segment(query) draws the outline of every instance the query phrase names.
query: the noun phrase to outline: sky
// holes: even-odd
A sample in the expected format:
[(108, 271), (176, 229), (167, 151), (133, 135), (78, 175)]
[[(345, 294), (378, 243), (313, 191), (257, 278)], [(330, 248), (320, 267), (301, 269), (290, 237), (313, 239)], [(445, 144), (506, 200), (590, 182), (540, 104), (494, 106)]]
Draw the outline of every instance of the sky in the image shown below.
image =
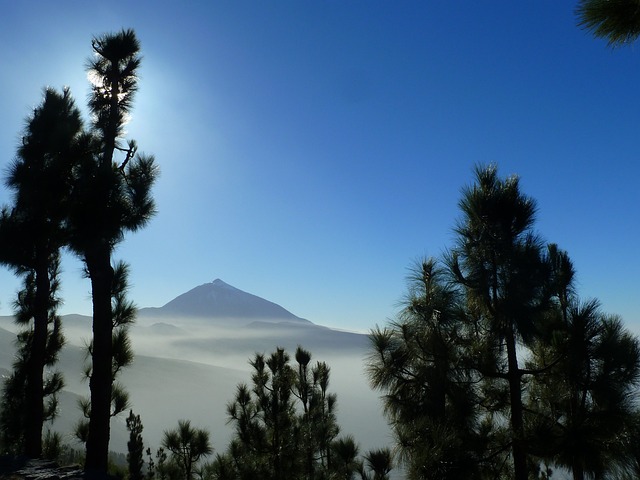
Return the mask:
[[(155, 156), (162, 172), (154, 190), (158, 213), (145, 229), (126, 236), (113, 257), (131, 264), (131, 299), (140, 307), (161, 306), (190, 289), (218, 278), (240, 289), (261, 296), (316, 324), (365, 332), (394, 318), (406, 289), (407, 270), (419, 257), (439, 256), (453, 245), (461, 189), (473, 183), (473, 166), (496, 163), (502, 176), (518, 174), (523, 192), (538, 201), (537, 233), (568, 251), (576, 267), (579, 295), (600, 300), (604, 311), (621, 315), (631, 329), (640, 333), (639, 178), (640, 91), (640, 43), (614, 49), (576, 26), (575, 1), (352, 1), (322, 0), (149, 2), (0, 1), (0, 175), (4, 176), (18, 146), (27, 116), (42, 101), (42, 88), (69, 86), (84, 114), (89, 85), (85, 70), (93, 36), (133, 27), (142, 45), (143, 64), (127, 136), (137, 141), (140, 150)], [(90, 285), (76, 256), (64, 255), (60, 313), (91, 313)], [(20, 281), (8, 269), (0, 269), (0, 315), (10, 315)], [(0, 186), (0, 205), (11, 203), (11, 192)]]

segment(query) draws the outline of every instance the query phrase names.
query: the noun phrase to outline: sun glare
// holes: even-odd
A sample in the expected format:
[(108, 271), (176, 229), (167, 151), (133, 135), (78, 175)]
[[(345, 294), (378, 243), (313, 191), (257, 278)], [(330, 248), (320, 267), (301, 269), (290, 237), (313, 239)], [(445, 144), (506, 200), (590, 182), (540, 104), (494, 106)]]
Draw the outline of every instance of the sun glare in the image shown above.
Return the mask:
[[(89, 69), (87, 72), (87, 79), (92, 86), (104, 97), (109, 98), (109, 93), (108, 89), (104, 85), (104, 81), (102, 76), (97, 73), (95, 69)], [(123, 117), (123, 125), (128, 124), (131, 120), (131, 116), (129, 112), (126, 112)], [(118, 100), (121, 101), (129, 94), (121, 92), (118, 96)]]
[(96, 70), (91, 69), (87, 71), (87, 78), (91, 85), (101, 88), (103, 88), (103, 80), (101, 76), (97, 74)]

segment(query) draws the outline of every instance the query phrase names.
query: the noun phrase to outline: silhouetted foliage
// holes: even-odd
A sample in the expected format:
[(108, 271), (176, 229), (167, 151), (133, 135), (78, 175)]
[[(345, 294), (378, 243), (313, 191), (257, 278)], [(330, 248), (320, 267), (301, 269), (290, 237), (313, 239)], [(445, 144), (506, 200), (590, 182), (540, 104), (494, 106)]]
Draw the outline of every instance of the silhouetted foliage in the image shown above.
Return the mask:
[[(3, 407), (0, 413), (0, 436), (3, 449), (10, 453), (30, 456), (39, 457), (42, 453), (42, 431), (44, 422), (54, 419), (57, 412), (57, 393), (62, 389), (64, 384), (61, 373), (56, 371), (45, 372), (45, 367), (53, 366), (57, 360), (57, 355), (63, 343), (59, 318), (53, 313), (49, 321), (52, 325), (51, 329), (47, 326), (48, 331), (45, 340), (45, 351), (40, 353), (43, 363), (42, 367), (33, 364), (34, 338), (33, 328), (28, 328), (32, 317), (33, 298), (35, 289), (33, 272), (25, 277), (24, 289), (19, 293), (16, 303), (16, 323), (28, 326), (16, 336), (17, 349), (11, 375), (4, 380), (2, 398)], [(36, 396), (29, 388), (29, 373), (32, 368), (40, 372), (39, 383), (41, 389)], [(40, 410), (34, 413), (40, 420), (34, 423), (30, 418), (29, 395), (33, 395)], [(31, 429), (40, 434), (34, 442), (35, 446), (27, 449), (28, 433)], [(57, 261), (52, 267), (57, 276)], [(55, 289), (49, 293), (55, 297)]]
[[(18, 417), (10, 420), (19, 430), (12, 447), (29, 457), (38, 458), (42, 453), (42, 438), (43, 424), (55, 411), (55, 394), (62, 386), (61, 374), (57, 373), (46, 379), (45, 368), (52, 366), (63, 341), (59, 320), (55, 313), (59, 300), (56, 295), (58, 285), (59, 251), (66, 244), (67, 232), (65, 223), (72, 172), (86, 151), (87, 141), (82, 129), (80, 114), (68, 90), (59, 93), (51, 89), (45, 89), (43, 100), (28, 120), (17, 155), (7, 172), (5, 183), (13, 192), (14, 203), (0, 212), (0, 263), (12, 268), (17, 274), (24, 277), (24, 288), (18, 295), (15, 305), (17, 323), (25, 328), (18, 338), (19, 359), (15, 363), (11, 389), (20, 396), (22, 405), (14, 397), (6, 410)], [(42, 402), (48, 395), (54, 404), (46, 405)], [(15, 411), (15, 407), (21, 408), (23, 412)]]
[(640, 347), (638, 339), (625, 330), (618, 317), (602, 314), (596, 301), (580, 302), (574, 288), (575, 273), (568, 255), (553, 244), (545, 245), (533, 230), (536, 208), (534, 200), (521, 193), (517, 177), (499, 178), (496, 167), (476, 168), (476, 182), (463, 190), (455, 246), (445, 254), (443, 270), (434, 259), (420, 262), (410, 276), (409, 290), (397, 319), (388, 326), (371, 331), (372, 349), (367, 368), (372, 387), (382, 390), (385, 412), (394, 430), (399, 461), (405, 466), (410, 479), (476, 478), (549, 478), (554, 468), (570, 469), (574, 478), (631, 478), (637, 471), (639, 455), (632, 439), (638, 432), (638, 405), (635, 397), (640, 379)]
[[(85, 409), (90, 423), (86, 432), (86, 471), (95, 473), (106, 472), (108, 463), (109, 423), (112, 414), (126, 409), (127, 403), (123, 389), (114, 383), (116, 372), (125, 365), (128, 347), (125, 336), (116, 328), (133, 320), (133, 306), (127, 303), (118, 304), (125, 299), (119, 293), (118, 267), (114, 268), (111, 262), (114, 247), (123, 239), (125, 232), (138, 230), (146, 224), (154, 213), (154, 204), (150, 191), (157, 175), (153, 157), (138, 155), (135, 141), (129, 141), (127, 147), (122, 147), (120, 142), (125, 121), (130, 112), (137, 85), (137, 70), (140, 64), (139, 43), (133, 30), (123, 30), (117, 33), (94, 38), (92, 44), (94, 54), (89, 63), (89, 77), (92, 83), (92, 94), (88, 102), (92, 115), (91, 136), (93, 144), (92, 155), (85, 157), (74, 171), (75, 175), (71, 187), (71, 201), (68, 215), (69, 247), (81, 257), (86, 266), (86, 272), (91, 282), (93, 309), (93, 337), (90, 349), (92, 361), (90, 376), (90, 409)], [(121, 152), (124, 158), (116, 160), (116, 152)]]
[(127, 458), (129, 477), (130, 480), (140, 480), (144, 477), (142, 471), (144, 463), (143, 457), (144, 449), (144, 445), (142, 436), (143, 426), (139, 415), (135, 415), (131, 409), (130, 413), (126, 421), (127, 430), (129, 431), (129, 440), (127, 443)]
[(257, 354), (250, 363), (253, 368), (252, 387), (242, 384), (238, 386), (235, 398), (227, 407), (229, 422), (235, 426), (235, 434), (225, 454), (217, 456), (206, 470), (207, 474), (218, 480), (229, 479), (352, 479), (361, 469), (361, 463), (358, 459), (358, 447), (352, 437), (337, 438), (339, 431), (336, 415), (337, 396), (328, 392), (331, 368), (324, 362), (311, 363), (311, 353), (299, 347), (295, 353), (296, 367), (291, 365), (289, 356), (285, 350), (280, 348), (268, 356)]
[(615, 46), (628, 44), (636, 40), (640, 35), (640, 3), (636, 0), (580, 0), (577, 7), (578, 25), (591, 32), (595, 37), (606, 39), (610, 46)]
[(127, 232), (141, 229), (156, 212), (150, 190), (158, 174), (153, 157), (138, 154), (135, 140), (122, 147), (123, 127), (129, 115), (137, 85), (137, 70), (140, 64), (139, 43), (133, 30), (124, 30), (92, 39), (93, 55), (89, 62), (89, 75), (92, 85), (89, 107), (92, 115), (90, 128), (86, 131), (68, 90), (60, 94), (47, 88), (43, 103), (28, 121), (17, 158), (9, 169), (6, 184), (15, 191), (15, 204), (10, 208), (4, 208), (0, 216), (0, 263), (10, 266), (20, 275), (28, 275), (27, 289), (18, 300), (20, 314), (33, 320), (32, 330), (19, 338), (29, 344), (29, 351), (22, 350), (21, 369), (7, 387), (24, 398), (23, 406), (14, 399), (3, 409), (22, 408), (29, 414), (19, 416), (11, 427), (22, 428), (21, 441), (27, 455), (36, 457), (41, 454), (42, 424), (47, 415), (42, 399), (53, 392), (54, 385), (61, 386), (59, 379), (47, 385), (42, 378), (47, 356), (54, 344), (62, 345), (62, 338), (54, 313), (57, 300), (55, 296), (58, 250), (67, 246), (84, 261), (91, 284), (93, 307), (93, 337), (89, 349), (93, 364), (87, 370), (91, 395), (90, 402), (83, 402), (83, 411), (89, 422), (78, 425), (78, 436), (86, 442), (87, 451), (85, 468), (89, 473), (105, 474), (108, 466), (109, 424), (111, 415), (127, 409), (127, 394), (114, 380), (119, 370), (131, 361), (132, 352), (125, 328), (133, 320), (135, 309), (125, 298), (127, 269), (121, 265), (112, 266), (112, 252)]
[(250, 363), (254, 370), (252, 377), (253, 386), (251, 390), (245, 385), (239, 385), (235, 400), (227, 406), (229, 421), (235, 423), (236, 437), (232, 442), (230, 450), (242, 477), (253, 475), (283, 480), (288, 475), (295, 477), (301, 469), (297, 447), (300, 440), (300, 430), (295, 417), (295, 409), (293, 392), (296, 374), (289, 364), (289, 355), (282, 349), (278, 349), (267, 358), (258, 353)]
[(634, 434), (637, 405), (634, 399), (640, 380), (640, 346), (637, 339), (624, 329), (619, 318), (601, 313), (597, 300), (581, 302), (574, 291), (573, 266), (567, 254), (552, 244), (549, 248), (549, 258), (553, 266), (555, 282), (552, 290), (557, 307), (550, 323), (553, 328), (551, 338), (543, 338), (534, 345), (530, 363), (532, 368), (549, 367), (545, 374), (536, 376), (531, 385), (528, 408), (538, 414), (530, 419), (532, 434), (532, 448), (542, 457), (572, 471), (575, 480), (592, 477), (599, 478), (606, 474), (620, 477), (628, 468), (628, 438)]
[(388, 475), (392, 468), (392, 458), (391, 451), (387, 448), (382, 449), (378, 449), (368, 452), (365, 456), (365, 461), (361, 468), (361, 476), (362, 480), (388, 480), (389, 476)]
[(409, 276), (408, 293), (402, 303), (403, 307), (396, 321), (383, 329), (375, 328), (370, 335), (372, 347), (367, 369), (372, 387), (382, 390), (385, 413), (389, 419), (395, 436), (399, 458), (405, 465), (409, 478), (432, 479), (476, 478), (483, 472), (498, 470), (505, 460), (502, 445), (491, 445), (493, 427), (484, 420), (479, 391), (477, 387), (478, 375), (471, 370), (465, 359), (473, 332), (465, 321), (459, 293), (449, 283), (445, 273), (433, 258), (416, 262)]
[(454, 280), (461, 290), (467, 305), (471, 307), (470, 317), (480, 333), (478, 346), (484, 355), (492, 355), (494, 362), (488, 368), (480, 364), (476, 366), (487, 382), (487, 388), (497, 393), (503, 388), (506, 409), (510, 423), (511, 447), (515, 480), (526, 480), (528, 475), (526, 438), (524, 429), (523, 390), (523, 377), (529, 373), (519, 366), (519, 350), (526, 347), (534, 338), (548, 302), (548, 269), (542, 253), (543, 243), (533, 232), (536, 205), (533, 199), (521, 193), (517, 176), (499, 179), (496, 166), (476, 169), (476, 184), (464, 189), (459, 205), (463, 215), (456, 229), (457, 241), (448, 261)]
[[(44, 351), (35, 352), (40, 348), (35, 346), (35, 335), (33, 325), (34, 298), (36, 294), (35, 276), (32, 271), (24, 277), (24, 287), (15, 303), (16, 323), (28, 327), (17, 334), (16, 341), (17, 349), (12, 373), (3, 383), (3, 407), (0, 413), (0, 432), (1, 442), (9, 452), (35, 458), (42, 456), (42, 438), (43, 424), (54, 419), (57, 413), (57, 395), (64, 385), (62, 373), (51, 369), (57, 361), (58, 354), (64, 342), (62, 335), (60, 318), (51, 310), (46, 324)], [(57, 256), (52, 264), (49, 294), (53, 305), (56, 301), (58, 262)], [(37, 404), (33, 412), (30, 408), (32, 403)], [(33, 387), (32, 382), (36, 383), (37, 388)], [(32, 437), (29, 442), (29, 433)]]
[[(128, 288), (128, 265), (123, 262), (118, 262), (114, 268), (112, 286), (112, 308), (113, 316), (111, 350), (111, 389), (110, 416), (115, 416), (126, 410), (129, 404), (129, 397), (125, 387), (116, 381), (121, 369), (131, 364), (134, 355), (127, 329), (135, 319), (135, 306), (125, 298)], [(80, 420), (75, 428), (76, 437), (82, 442), (87, 443), (89, 438), (90, 429), (89, 425), (92, 413), (92, 402), (86, 398), (80, 400), (80, 406), (84, 419)], [(94, 373), (93, 364), (86, 364), (85, 369), (85, 377), (91, 381)], [(91, 341), (87, 347), (87, 358), (94, 358), (94, 341)]]
[(42, 457), (48, 460), (56, 461), (61, 458), (64, 453), (65, 447), (63, 443), (63, 436), (58, 432), (54, 432), (48, 429), (45, 434), (43, 440)]
[(155, 478), (156, 469), (156, 465), (154, 460), (153, 457), (153, 453), (151, 449), (152, 448), (147, 448), (145, 452), (145, 454), (148, 458), (147, 462), (147, 466), (145, 478), (149, 479), (150, 480), (154, 478)]
[(191, 480), (194, 466), (198, 463), (200, 459), (214, 452), (209, 440), (209, 434), (206, 430), (193, 428), (189, 420), (179, 420), (177, 429), (173, 430), (165, 431), (162, 443), (163, 448), (169, 451), (173, 459), (179, 467), (183, 478), (186, 480)]
[(361, 462), (359, 459), (359, 448), (353, 436), (348, 435), (337, 439), (332, 442), (330, 447), (331, 451), (331, 478), (338, 480), (351, 480), (355, 474), (361, 470)]

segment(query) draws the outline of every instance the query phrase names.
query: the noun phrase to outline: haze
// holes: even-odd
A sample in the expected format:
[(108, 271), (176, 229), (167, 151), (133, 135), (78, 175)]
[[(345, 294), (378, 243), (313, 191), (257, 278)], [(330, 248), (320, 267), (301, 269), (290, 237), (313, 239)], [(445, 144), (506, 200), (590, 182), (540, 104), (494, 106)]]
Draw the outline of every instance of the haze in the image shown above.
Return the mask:
[[(271, 353), (278, 346), (286, 347), (292, 356), (298, 340), (306, 337), (290, 333), (283, 336), (281, 327), (275, 335), (262, 330), (226, 327), (206, 327), (182, 329), (168, 324), (155, 324), (151, 321), (131, 329), (131, 336), (136, 355), (132, 366), (124, 370), (120, 379), (130, 393), (132, 410), (141, 416), (144, 426), (143, 436), (146, 444), (154, 449), (160, 444), (163, 431), (175, 427), (179, 419), (189, 419), (195, 424), (210, 431), (215, 449), (220, 454), (226, 449), (233, 427), (226, 424), (226, 404), (233, 400), (237, 385), (242, 382), (250, 384), (250, 367), (248, 362), (255, 352)], [(331, 367), (330, 391), (338, 395), (338, 421), (344, 434), (352, 434), (360, 444), (363, 451), (389, 445), (391, 441), (390, 432), (382, 416), (381, 405), (376, 394), (369, 389), (363, 371), (364, 345), (363, 338), (355, 338), (348, 349), (346, 344), (335, 347), (308, 342), (302, 346), (312, 351), (312, 361), (326, 361)], [(70, 445), (81, 448), (72, 435), (73, 427), (81, 415), (77, 405), (79, 397), (88, 395), (88, 385), (82, 378), (86, 341), (90, 338), (91, 322), (89, 317), (70, 316), (64, 319), (68, 345), (63, 349), (58, 368), (64, 372), (66, 386), (60, 398), (60, 415), (54, 424), (54, 429), (64, 434)], [(7, 373), (11, 368), (14, 326), (10, 317), (0, 317), (0, 373)], [(128, 436), (125, 424), (126, 415), (121, 415), (112, 421), (111, 450), (125, 453)], [(184, 318), (183, 325), (191, 325), (197, 320)], [(226, 344), (227, 348), (220, 350), (219, 344)]]
[[(315, 323), (364, 332), (392, 317), (405, 287), (406, 268), (415, 257), (438, 254), (450, 246), (461, 186), (471, 183), (473, 164), (497, 162), (503, 175), (520, 174), (524, 191), (539, 201), (538, 229), (547, 241), (558, 243), (574, 260), (582, 295), (601, 299), (604, 311), (620, 314), (637, 331), (640, 256), (634, 254), (639, 235), (637, 138), (640, 95), (636, 95), (640, 58), (637, 46), (612, 50), (576, 27), (575, 2), (550, 1), (438, 2), (320, 2), (296, 1), (260, 2), (241, 0), (208, 2), (112, 2), (78, 6), (77, 2), (4, 2), (0, 22), (0, 61), (5, 95), (0, 98), (0, 170), (4, 170), (14, 156), (26, 115), (40, 102), (43, 86), (69, 86), (82, 109), (89, 86), (84, 68), (92, 36), (131, 27), (140, 36), (143, 58), (139, 87), (127, 133), (144, 152), (155, 154), (162, 173), (154, 193), (159, 211), (148, 227), (125, 239), (115, 256), (131, 263), (132, 299), (141, 307), (157, 307), (189, 288), (217, 277), (279, 303)], [(63, 313), (91, 314), (90, 288), (78, 260), (67, 257), (62, 280)], [(20, 285), (9, 270), (0, 270), (0, 315), (10, 315), (13, 298)], [(0, 204), (10, 203), (8, 191), (0, 188)]]

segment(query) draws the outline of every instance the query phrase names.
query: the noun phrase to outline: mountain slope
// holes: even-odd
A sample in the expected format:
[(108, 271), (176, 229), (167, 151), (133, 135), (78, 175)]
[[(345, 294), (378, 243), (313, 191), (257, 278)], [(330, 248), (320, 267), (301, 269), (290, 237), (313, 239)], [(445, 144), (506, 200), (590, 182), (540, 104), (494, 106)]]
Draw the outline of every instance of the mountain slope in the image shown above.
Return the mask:
[[(195, 288), (171, 301), (163, 307), (141, 309), (140, 321), (130, 329), (132, 345), (136, 355), (132, 367), (123, 370), (119, 380), (130, 394), (131, 409), (143, 419), (145, 444), (155, 448), (160, 444), (164, 430), (175, 428), (179, 419), (190, 419), (196, 426), (210, 430), (217, 452), (224, 451), (233, 433), (233, 427), (227, 423), (226, 404), (233, 399), (238, 383), (250, 383), (252, 371), (248, 362), (256, 352), (271, 353), (277, 347), (284, 347), (292, 356), (298, 344), (311, 351), (314, 361), (326, 361), (331, 369), (331, 391), (338, 395), (338, 422), (345, 434), (353, 434), (360, 443), (362, 450), (381, 447), (389, 444), (389, 429), (382, 415), (378, 394), (368, 387), (363, 361), (367, 354), (367, 335), (333, 330), (299, 318), (278, 305), (230, 286), (219, 280)], [(66, 387), (60, 398), (60, 416), (53, 427), (65, 435), (65, 441), (81, 448), (73, 439), (71, 431), (81, 415), (77, 405), (78, 398), (88, 396), (88, 385), (83, 376), (87, 345), (91, 336), (91, 317), (65, 314), (62, 319), (64, 332), (68, 342), (62, 350), (57, 368), (64, 372)], [(13, 359), (16, 327), (11, 317), (0, 317), (0, 373), (9, 373)], [(112, 420), (111, 449), (121, 452), (126, 451), (127, 432), (125, 423), (126, 413)]]
[(274, 321), (309, 322), (296, 316), (279, 305), (252, 294), (248, 293), (229, 285), (220, 279), (216, 279), (212, 282), (201, 285), (192, 289), (185, 293), (180, 295), (163, 306), (158, 308), (145, 308), (139, 310), (139, 316), (144, 317), (194, 317), (204, 319), (233, 320), (251, 321), (255, 320)]
[[(219, 453), (225, 450), (233, 433), (233, 426), (227, 423), (226, 404), (234, 398), (238, 383), (250, 384), (252, 371), (247, 361), (253, 356), (252, 348), (269, 354), (275, 348), (273, 339), (245, 339), (250, 344), (244, 345), (240, 336), (234, 341), (235, 353), (216, 348), (216, 344), (202, 345), (190, 344), (183, 339), (182, 350), (165, 339), (149, 335), (150, 330), (145, 328), (137, 335), (133, 332), (133, 345), (136, 355), (131, 366), (123, 370), (119, 380), (130, 394), (130, 407), (136, 414), (140, 414), (144, 425), (143, 435), (146, 446), (159, 447), (165, 429), (175, 428), (179, 419), (189, 419), (196, 425), (211, 432), (213, 444)], [(331, 369), (331, 392), (338, 395), (338, 420), (344, 434), (353, 434), (364, 449), (381, 447), (389, 443), (389, 430), (382, 416), (377, 394), (368, 388), (362, 367), (362, 349), (347, 349), (339, 356), (334, 352), (324, 355), (312, 348), (313, 360), (327, 361)], [(81, 416), (77, 400), (89, 395), (88, 384), (82, 373), (85, 360), (85, 348), (69, 343), (63, 348), (56, 368), (64, 373), (66, 387), (60, 395), (59, 414), (52, 428), (62, 434), (65, 442), (76, 448), (83, 448), (75, 441), (72, 431)], [(7, 373), (11, 370), (11, 362), (15, 349), (14, 344), (15, 334), (0, 328), (0, 372)], [(118, 452), (126, 452), (127, 433), (125, 422), (127, 412), (112, 419), (111, 449)], [(188, 357), (204, 359), (206, 363), (184, 360)], [(150, 354), (153, 349), (157, 355), (147, 356), (138, 353), (145, 350)], [(141, 346), (142, 341), (150, 342), (148, 347)], [(172, 358), (161, 358), (164, 354)], [(294, 351), (288, 347), (291, 356)], [(239, 332), (250, 330), (242, 328)]]

